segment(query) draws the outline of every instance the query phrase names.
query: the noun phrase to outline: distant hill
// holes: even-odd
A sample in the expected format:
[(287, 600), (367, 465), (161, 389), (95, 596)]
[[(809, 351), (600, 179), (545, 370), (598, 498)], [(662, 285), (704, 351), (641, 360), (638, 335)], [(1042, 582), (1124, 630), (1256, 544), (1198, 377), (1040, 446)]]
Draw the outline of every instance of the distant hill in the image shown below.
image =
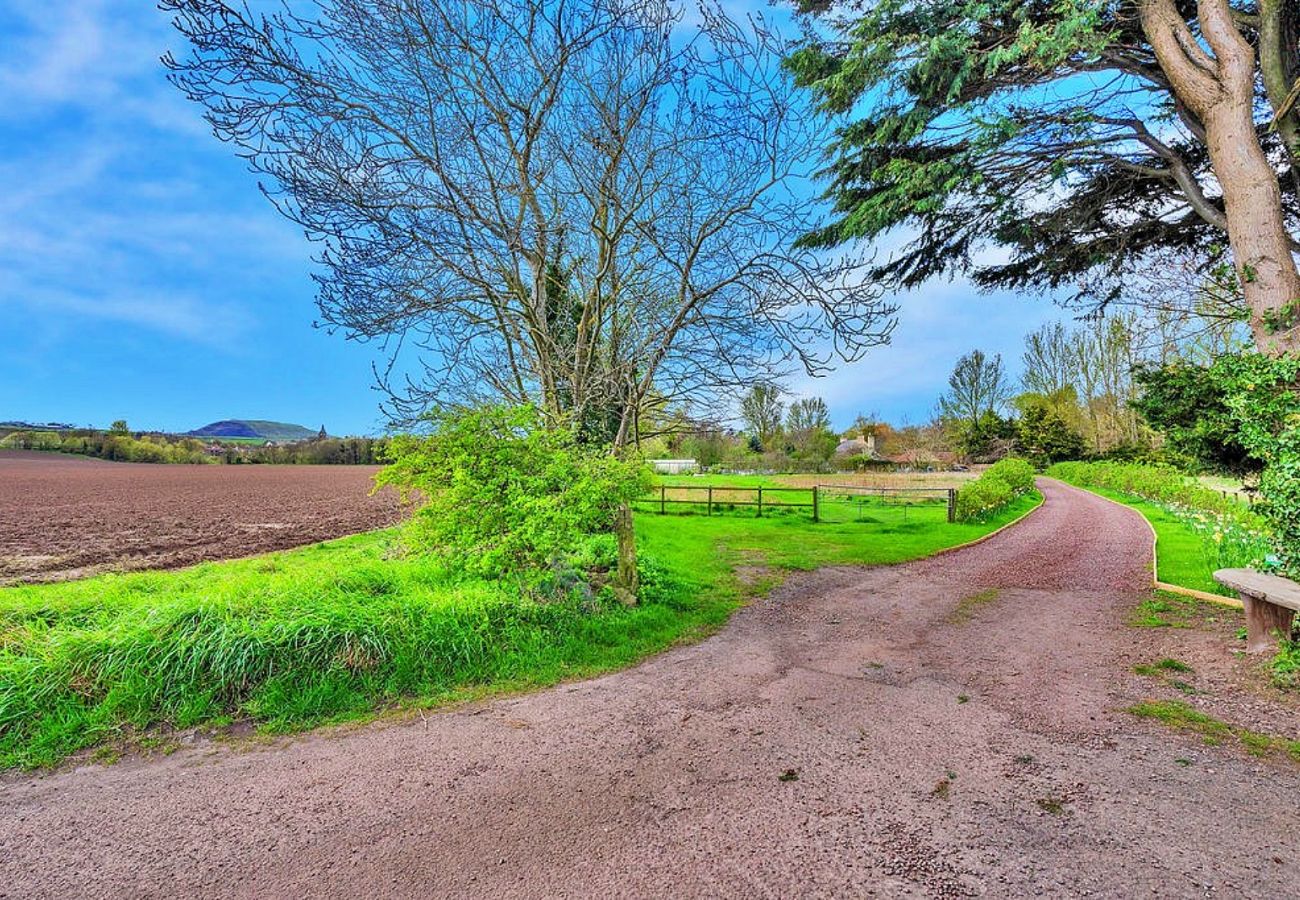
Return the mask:
[(311, 429), (295, 424), (261, 420), (221, 420), (204, 426), (187, 433), (191, 436), (212, 439), (247, 439), (283, 442), (290, 442), (310, 439), (318, 436), (318, 430)]

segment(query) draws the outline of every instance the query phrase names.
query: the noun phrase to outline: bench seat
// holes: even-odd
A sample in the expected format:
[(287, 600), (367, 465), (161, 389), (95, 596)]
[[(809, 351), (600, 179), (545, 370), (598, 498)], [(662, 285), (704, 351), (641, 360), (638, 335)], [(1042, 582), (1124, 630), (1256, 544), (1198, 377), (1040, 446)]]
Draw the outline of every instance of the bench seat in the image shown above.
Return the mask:
[(1277, 649), (1277, 634), (1289, 637), (1292, 633), (1295, 613), (1300, 611), (1300, 584), (1285, 578), (1243, 568), (1220, 569), (1214, 573), (1214, 580), (1240, 593), (1247, 620), (1247, 652), (1265, 652)]

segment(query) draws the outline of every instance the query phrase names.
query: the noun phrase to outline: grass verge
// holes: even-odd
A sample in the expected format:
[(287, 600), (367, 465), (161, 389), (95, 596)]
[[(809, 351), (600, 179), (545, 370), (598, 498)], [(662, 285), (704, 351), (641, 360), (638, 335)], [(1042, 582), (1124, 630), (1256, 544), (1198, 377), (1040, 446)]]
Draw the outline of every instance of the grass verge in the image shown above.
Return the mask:
[[(0, 589), (0, 767), (44, 767), (87, 747), (150, 746), (176, 729), (225, 726), (236, 720), (252, 720), (269, 732), (282, 732), (369, 716), (398, 706), (424, 707), (497, 693), (523, 690), (620, 668), (681, 641), (697, 639), (718, 628), (747, 596), (774, 584), (782, 572), (834, 564), (884, 564), (918, 558), (983, 536), (1031, 510), (1042, 499), (1025, 497), (988, 523), (953, 525), (906, 510), (883, 511), (863, 521), (818, 525), (799, 517), (637, 516), (646, 581), (644, 602), (633, 609), (578, 596), (546, 602), (526, 598), (510, 583), (460, 577), (400, 548), (397, 531), (373, 532), (262, 557), (201, 565), (176, 571), (107, 575), (74, 582)], [(743, 585), (735, 570), (745, 563), (765, 565), (777, 575)]]

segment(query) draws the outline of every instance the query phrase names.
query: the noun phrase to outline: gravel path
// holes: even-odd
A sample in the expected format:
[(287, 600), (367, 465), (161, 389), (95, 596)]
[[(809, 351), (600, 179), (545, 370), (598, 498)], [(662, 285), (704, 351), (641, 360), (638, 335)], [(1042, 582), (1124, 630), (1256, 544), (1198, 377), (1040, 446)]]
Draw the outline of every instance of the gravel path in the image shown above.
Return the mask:
[(619, 674), (395, 725), (374, 725), (242, 750), (214, 747), (0, 783), (0, 896), (493, 896), (1081, 896), (1300, 896), (1300, 775), (1293, 766), (1256, 759), (1141, 723), (1120, 710), (1144, 689), (1131, 672), (1129, 613), (1148, 577), (1150, 534), (1136, 514), (1074, 489), (1044, 481), (1047, 503), (1023, 523), (973, 548), (895, 568), (826, 570), (798, 578), (738, 615), (719, 635)]

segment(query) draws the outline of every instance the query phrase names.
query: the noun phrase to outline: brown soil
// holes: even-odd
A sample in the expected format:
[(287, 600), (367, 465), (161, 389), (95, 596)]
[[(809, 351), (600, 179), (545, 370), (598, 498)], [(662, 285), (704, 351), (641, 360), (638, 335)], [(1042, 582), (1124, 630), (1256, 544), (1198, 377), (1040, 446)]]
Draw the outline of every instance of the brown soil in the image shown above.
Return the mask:
[(0, 451), (0, 581), (50, 581), (111, 569), (166, 568), (278, 550), (391, 524), (400, 513), (393, 493), (367, 497), (375, 468), (339, 466), (194, 466), (114, 463), (80, 457), (23, 451)]
[[(1185, 696), (1131, 666), (1203, 645), (1206, 696), (1241, 691), (1250, 667), (1228, 655), (1232, 621), (1150, 631), (1127, 624), (1149, 578), (1149, 532), (1136, 514), (1085, 493), (1047, 481), (1047, 503), (1021, 524), (973, 547), (902, 567), (826, 570), (794, 578), (710, 639), (615, 675), (393, 724), (323, 732), (273, 745), (190, 746), (173, 754), (0, 782), (0, 896), (496, 896), (937, 896), (1298, 896), (1300, 768), (1282, 760), (1262, 760), (1133, 718), (1123, 709), (1140, 698)], [(1262, 687), (1252, 690), (1252, 717), (1296, 730), (1296, 702)], [(1210, 659), (1248, 667), (1233, 677), (1213, 675)]]

